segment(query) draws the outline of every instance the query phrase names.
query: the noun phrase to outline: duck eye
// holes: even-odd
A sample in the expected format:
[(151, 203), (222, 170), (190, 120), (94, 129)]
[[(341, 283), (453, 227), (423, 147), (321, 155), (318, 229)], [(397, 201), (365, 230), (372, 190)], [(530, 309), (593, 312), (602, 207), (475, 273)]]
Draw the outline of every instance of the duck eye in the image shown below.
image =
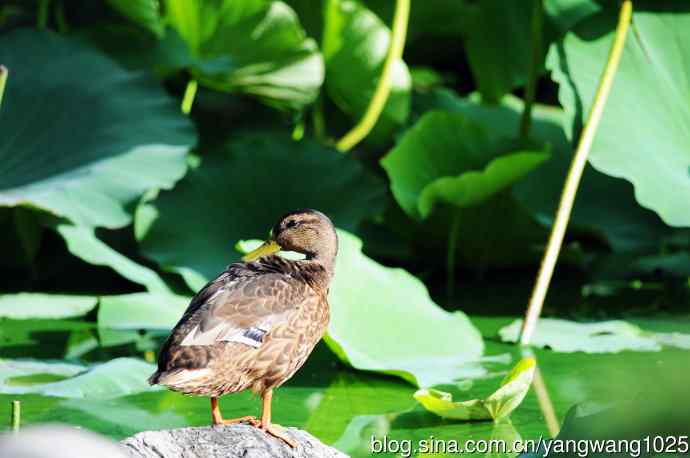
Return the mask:
[(286, 224), (286, 228), (291, 228), (296, 226), (297, 224), (298, 223), (294, 220), (289, 220)]

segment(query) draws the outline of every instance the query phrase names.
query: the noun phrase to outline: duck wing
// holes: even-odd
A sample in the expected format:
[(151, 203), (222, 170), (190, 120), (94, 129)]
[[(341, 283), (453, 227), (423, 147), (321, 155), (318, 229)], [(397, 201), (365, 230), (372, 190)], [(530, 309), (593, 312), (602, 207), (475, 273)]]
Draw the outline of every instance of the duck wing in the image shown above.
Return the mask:
[(275, 326), (289, 320), (290, 315), (299, 309), (300, 305), (310, 301), (319, 299), (317, 293), (308, 285), (287, 274), (277, 273), (264, 273), (253, 276), (229, 278), (220, 284), (212, 283), (202, 290), (193, 301), (185, 315), (194, 315), (196, 325), (192, 327), (184, 326), (186, 334), (178, 344), (182, 346), (212, 345), (218, 342), (236, 342), (257, 348), (261, 346), (264, 336)]

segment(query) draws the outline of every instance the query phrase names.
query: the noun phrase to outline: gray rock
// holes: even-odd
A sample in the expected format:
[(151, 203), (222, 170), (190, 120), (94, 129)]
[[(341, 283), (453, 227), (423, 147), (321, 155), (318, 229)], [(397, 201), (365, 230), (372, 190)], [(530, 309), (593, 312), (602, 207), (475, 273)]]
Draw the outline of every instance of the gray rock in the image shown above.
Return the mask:
[(158, 431), (145, 431), (121, 441), (132, 458), (232, 458), (236, 457), (249, 458), (348, 458), (346, 455), (322, 443), (307, 432), (294, 428), (287, 428), (288, 433), (298, 444), (294, 450), (282, 441), (254, 427), (242, 424), (223, 426), (193, 427)]

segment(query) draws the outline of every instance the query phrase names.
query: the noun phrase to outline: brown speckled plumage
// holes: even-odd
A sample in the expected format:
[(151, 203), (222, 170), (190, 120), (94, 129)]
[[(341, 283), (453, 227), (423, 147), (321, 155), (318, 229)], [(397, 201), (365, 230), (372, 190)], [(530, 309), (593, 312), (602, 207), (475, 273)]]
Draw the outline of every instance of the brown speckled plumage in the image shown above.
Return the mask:
[(326, 330), (329, 318), (327, 296), (337, 249), (337, 240), (333, 226), (325, 215), (312, 210), (301, 210), (284, 216), (273, 229), (273, 239), (284, 249), (305, 253), (307, 259), (294, 261), (270, 255), (251, 262), (240, 262), (231, 265), (197, 294), (161, 349), (158, 361), (158, 370), (150, 378), (151, 384), (163, 384), (174, 390), (189, 394), (215, 397), (247, 389), (263, 394), (284, 383), (301, 367)]

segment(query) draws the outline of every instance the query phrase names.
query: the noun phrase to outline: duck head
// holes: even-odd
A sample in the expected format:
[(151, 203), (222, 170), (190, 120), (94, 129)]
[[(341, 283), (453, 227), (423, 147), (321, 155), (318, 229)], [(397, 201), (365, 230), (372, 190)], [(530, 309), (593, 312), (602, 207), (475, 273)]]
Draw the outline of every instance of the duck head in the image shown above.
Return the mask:
[(333, 223), (325, 214), (313, 209), (301, 209), (283, 215), (273, 227), (270, 239), (258, 248), (243, 257), (244, 261), (252, 261), (264, 256), (283, 250), (301, 253), (305, 255), (306, 259), (322, 264), (328, 272), (332, 274), (338, 247), (337, 235)]

